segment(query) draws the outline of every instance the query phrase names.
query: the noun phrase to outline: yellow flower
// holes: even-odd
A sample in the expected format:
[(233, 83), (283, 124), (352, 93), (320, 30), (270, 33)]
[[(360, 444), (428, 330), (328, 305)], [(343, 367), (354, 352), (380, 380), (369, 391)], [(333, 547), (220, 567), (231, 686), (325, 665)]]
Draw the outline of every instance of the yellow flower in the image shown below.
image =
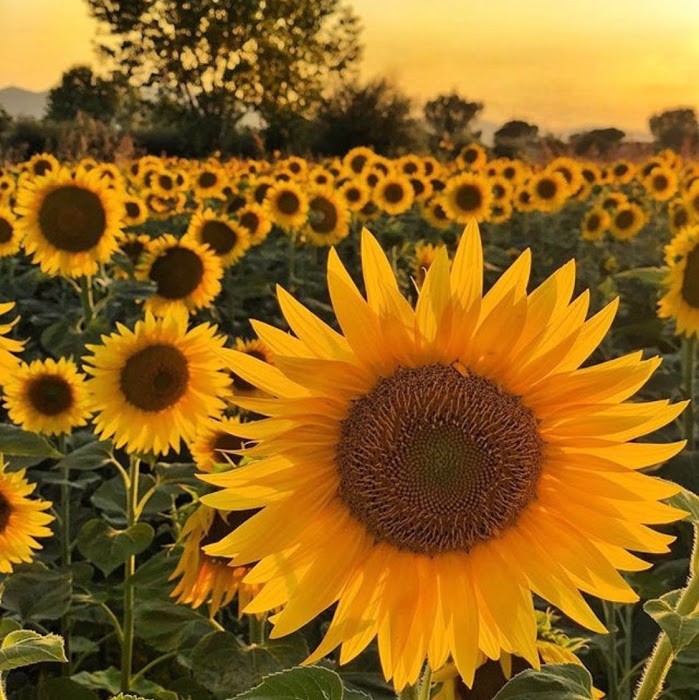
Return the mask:
[(58, 160), (53, 155), (45, 153), (38, 153), (31, 157), (23, 166), (33, 177), (41, 177), (49, 173), (57, 171), (60, 167)]
[(52, 507), (50, 502), (27, 498), (35, 489), (35, 484), (30, 484), (25, 478), (25, 470), (7, 471), (5, 461), (0, 454), (0, 573), (7, 574), (12, 572), (14, 564), (31, 561), (35, 550), (40, 549), (41, 545), (37, 542), (37, 538), (51, 537), (52, 531), (47, 526), (54, 518), (45, 511)]
[[(12, 322), (0, 324), (0, 385), (4, 384), (7, 379), (15, 372), (19, 364), (19, 361), (14, 354), (23, 351), (24, 342), (5, 337), (7, 334), (19, 320), (17, 316)], [(14, 302), (9, 302), (5, 303), (0, 303), (0, 316), (4, 315), (14, 307)]]
[(132, 194), (127, 194), (124, 198), (124, 213), (123, 221), (125, 226), (130, 227), (137, 226), (145, 222), (148, 217), (147, 205), (141, 198)]
[(240, 424), (240, 418), (232, 418), (216, 419), (212, 418), (198, 426), (196, 436), (193, 442), (189, 445), (192, 456), (198, 469), (207, 472), (216, 471), (216, 465), (226, 466), (231, 464), (238, 465), (242, 457), (234, 452), (243, 448), (244, 441), (230, 431)]
[(449, 179), (442, 200), (442, 204), (446, 212), (452, 220), (463, 224), (474, 218), (479, 221), (484, 220), (489, 215), (492, 198), (492, 193), (485, 178), (479, 175), (466, 173)]
[(237, 222), (225, 216), (218, 215), (210, 210), (199, 210), (192, 217), (186, 235), (200, 245), (208, 246), (218, 258), (223, 267), (228, 267), (239, 261), (250, 247), (250, 234), (248, 230)]
[(677, 192), (678, 188), (678, 179), (677, 175), (670, 167), (659, 166), (652, 169), (648, 175), (643, 179), (643, 183), (650, 197), (658, 201), (666, 201), (673, 197)]
[(636, 172), (635, 166), (627, 160), (619, 160), (611, 166), (610, 171), (612, 183), (613, 182), (620, 185), (627, 184), (633, 180)]
[(418, 287), (422, 286), (425, 280), (427, 272), (434, 261), (438, 251), (443, 246), (436, 246), (429, 243), (415, 246), (415, 258), (413, 266), (413, 276)]
[(26, 430), (50, 436), (68, 433), (74, 428), (86, 425), (90, 414), (84, 375), (79, 372), (75, 362), (62, 357), (57, 361), (49, 358), (44, 360), (36, 360), (28, 364), (22, 363), (10, 377), (4, 387), (5, 398), (4, 404), (7, 409), (11, 420)]
[(264, 202), (268, 215), (272, 221), (285, 230), (296, 231), (304, 224), (308, 211), (308, 198), (302, 189), (296, 184), (292, 182), (278, 182), (267, 191)]
[(230, 558), (235, 566), (258, 562), (245, 581), (265, 586), (245, 612), (252, 613), (283, 606), (272, 618), (274, 639), (289, 634), (337, 602), (325, 639), (306, 662), (317, 661), (340, 644), (340, 663), (349, 662), (376, 637), (384, 674), (399, 689), (415, 682), (426, 659), (436, 669), (451, 655), (461, 676), (471, 685), (481, 653), (498, 660), (505, 650), (539, 667), (532, 591), (552, 603), (577, 622), (600, 633), (605, 630), (579, 591), (623, 603), (638, 599), (617, 570), (640, 570), (648, 564), (630, 552), (666, 553), (673, 538), (646, 525), (676, 521), (685, 514), (658, 501), (678, 492), (677, 486), (635, 471), (662, 462), (679, 452), (685, 443), (659, 444), (630, 442), (674, 420), (686, 404), (626, 403), (658, 367), (659, 359), (642, 360), (640, 352), (581, 369), (610, 327), (617, 306), (614, 302), (586, 321), (589, 293), (573, 298), (575, 267), (570, 261), (530, 294), (526, 291), (532, 255), (526, 250), (483, 297), (483, 256), (475, 221), (462, 237), (451, 267), (445, 248), (437, 251), (414, 309), (400, 293), (388, 259), (368, 230), (363, 233), (361, 252), (366, 301), (332, 249), (327, 262), (330, 297), (342, 333), (336, 332), (280, 288), (279, 303), (294, 336), (253, 321), (253, 327), (274, 355), (275, 367), (230, 350), (230, 369), (272, 396), (266, 399), (235, 399), (241, 407), (271, 417), (239, 426), (238, 435), (258, 443), (244, 453), (259, 460), (222, 474), (201, 477), (223, 490), (203, 498), (203, 503), (222, 510), (263, 509), (224, 539), (205, 548), (208, 555)]
[(482, 169), (485, 165), (487, 161), (487, 155), (485, 150), (480, 144), (472, 143), (463, 147), (456, 159), (457, 164), (460, 168), (474, 171)]
[(598, 240), (602, 238), (609, 227), (611, 222), (611, 218), (606, 210), (600, 207), (593, 207), (585, 216), (582, 223), (582, 235), (583, 239), (590, 241)]
[(546, 170), (532, 177), (529, 187), (532, 197), (536, 209), (547, 212), (553, 212), (557, 211), (562, 207), (566, 200), (568, 192), (567, 182), (561, 173)]
[(131, 452), (152, 452), (160, 454), (179, 449), (181, 439), (193, 441), (198, 426), (210, 417), (220, 415), (225, 406), (224, 401), (230, 382), (220, 359), (224, 339), (217, 335), (215, 326), (201, 324), (187, 332), (185, 319), (176, 314), (164, 319), (157, 319), (146, 313), (145, 320), (137, 322), (133, 331), (118, 323), (116, 332), (102, 338), (102, 345), (87, 345), (92, 355), (85, 358), (86, 372), (93, 377), (88, 383), (92, 409), (98, 413), (94, 420), (96, 433), (105, 439), (112, 438), (117, 448), (124, 446)]
[(343, 199), (346, 208), (353, 212), (359, 212), (369, 201), (371, 197), (371, 193), (369, 188), (363, 180), (356, 178), (343, 183), (339, 189), (339, 194)]
[(376, 155), (369, 148), (363, 147), (356, 147), (347, 152), (342, 161), (342, 165), (356, 175), (365, 171), (376, 161)]
[(38, 178), (26, 181), (19, 190), (16, 211), (20, 218), (17, 225), (25, 249), (46, 274), (73, 277), (95, 275), (101, 263), (107, 262), (118, 247), (123, 213), (123, 205), (118, 195), (104, 185), (94, 173), (77, 174), (73, 178), (68, 170), (61, 169)]
[(451, 224), (450, 220), (444, 209), (441, 197), (434, 197), (433, 199), (421, 204), (420, 209), (422, 217), (433, 227), (442, 230), (447, 229)]
[(410, 181), (405, 175), (394, 173), (390, 173), (378, 181), (373, 191), (373, 200), (375, 204), (388, 214), (395, 216), (405, 212), (411, 208), (414, 200), (414, 193)]
[(318, 246), (328, 246), (336, 244), (347, 236), (349, 232), (349, 215), (342, 198), (337, 192), (329, 187), (324, 188), (316, 188), (308, 194), (308, 215), (307, 222), (303, 230), (304, 235), (309, 242)]
[(271, 230), (272, 223), (260, 205), (254, 203), (250, 203), (240, 208), (236, 213), (238, 223), (243, 227), (248, 230), (251, 245), (254, 246), (261, 244), (265, 239)]
[(0, 206), (0, 258), (10, 256), (15, 254), (20, 250), (21, 244), (21, 235), (16, 226), (17, 220), (10, 208), (6, 207)]
[(627, 240), (636, 236), (646, 223), (646, 217), (641, 207), (634, 203), (629, 202), (621, 205), (612, 213), (611, 220), (610, 229), (615, 238), (622, 240)]

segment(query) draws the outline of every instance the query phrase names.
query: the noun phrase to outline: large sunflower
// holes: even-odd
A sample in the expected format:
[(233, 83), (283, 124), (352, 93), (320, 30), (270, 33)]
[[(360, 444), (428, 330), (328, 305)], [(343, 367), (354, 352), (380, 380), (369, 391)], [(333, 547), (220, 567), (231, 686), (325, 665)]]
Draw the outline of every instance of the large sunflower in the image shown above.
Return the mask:
[(269, 399), (240, 399), (240, 406), (272, 417), (240, 425), (239, 435), (259, 443), (245, 453), (261, 460), (224, 474), (201, 477), (225, 489), (202, 500), (222, 510), (263, 509), (230, 535), (205, 550), (212, 556), (230, 557), (235, 566), (259, 561), (245, 581), (265, 585), (246, 613), (285, 607), (272, 617), (274, 638), (291, 633), (333, 604), (338, 603), (323, 642), (307, 661), (315, 661), (341, 644), (340, 663), (348, 662), (376, 637), (384, 675), (399, 689), (416, 681), (426, 657), (436, 669), (451, 655), (461, 676), (471, 684), (480, 652), (496, 660), (504, 649), (539, 667), (532, 591), (556, 605), (577, 622), (603, 633), (604, 629), (579, 591), (620, 602), (636, 601), (636, 595), (616, 570), (644, 569), (648, 564), (627, 551), (665, 553), (672, 538), (645, 525), (675, 521), (685, 514), (657, 501), (676, 493), (679, 487), (634, 471), (676, 455), (684, 443), (661, 444), (628, 442), (673, 420), (685, 405), (624, 403), (650, 376), (660, 360), (641, 360), (641, 352), (580, 369), (608, 330), (618, 304), (612, 303), (587, 321), (588, 292), (573, 300), (574, 264), (566, 264), (529, 295), (526, 290), (532, 256), (526, 250), (483, 298), (481, 291), (483, 260), (479, 234), (474, 221), (460, 241), (451, 270), (445, 248), (439, 250), (423, 284), (415, 309), (401, 296), (388, 259), (369, 232), (362, 233), (362, 256), (366, 301), (333, 250), (328, 257), (328, 285), (342, 335), (329, 327), (281, 289), (280, 306), (295, 337), (255, 321), (253, 326), (274, 354), (275, 368), (236, 352), (229, 356), (234, 371), (274, 396)]
[(659, 302), (657, 315), (661, 318), (675, 318), (678, 333), (689, 336), (694, 335), (699, 336), (699, 224), (683, 228), (665, 248), (665, 259), (668, 266), (668, 274), (666, 282), (667, 291)]
[(218, 257), (221, 264), (225, 267), (232, 265), (241, 259), (250, 246), (250, 235), (248, 230), (233, 220), (225, 216), (219, 215), (210, 210), (198, 211), (193, 216), (187, 231), (187, 236), (192, 238), (199, 244), (208, 246)]
[(35, 484), (30, 484), (25, 478), (25, 470), (7, 471), (5, 462), (0, 454), (0, 573), (11, 574), (14, 564), (32, 561), (33, 551), (42, 547), (35, 539), (52, 536), (52, 530), (46, 526), (55, 518), (45, 511), (52, 507), (50, 502), (27, 498), (35, 489)]
[(117, 448), (124, 446), (131, 452), (167, 453), (171, 448), (178, 450), (182, 438), (188, 441), (194, 439), (198, 425), (212, 416), (219, 416), (225, 407), (224, 398), (231, 380), (223, 369), (219, 358), (224, 339), (216, 334), (216, 326), (201, 324), (187, 331), (186, 320), (176, 313), (163, 320), (146, 313), (145, 320), (137, 322), (133, 331), (118, 323), (118, 331), (102, 338), (102, 345), (87, 345), (92, 354), (85, 359), (87, 372), (94, 377), (87, 383), (91, 396), (91, 407), (98, 413), (94, 420), (96, 432), (105, 439), (112, 438)]
[(145, 253), (136, 271), (136, 279), (155, 282), (156, 288), (155, 294), (146, 300), (144, 308), (158, 316), (165, 316), (172, 312), (185, 309), (189, 312), (210, 306), (221, 290), (221, 281), (223, 270), (219, 259), (214, 251), (190, 237), (179, 239), (170, 234), (165, 234), (151, 241), (149, 250)]
[[(12, 322), (0, 324), (0, 385), (4, 384), (7, 378), (11, 377), (18, 367), (19, 361), (14, 353), (19, 353), (23, 350), (24, 342), (5, 337), (7, 334), (19, 320), (17, 316)], [(0, 303), (0, 316), (4, 315), (14, 307), (14, 302), (9, 302), (5, 303)]]
[(4, 386), (5, 404), (11, 420), (26, 430), (51, 436), (68, 433), (75, 427), (86, 425), (90, 414), (88, 406), (87, 392), (84, 382), (85, 376), (80, 373), (74, 362), (63, 357), (56, 361), (49, 358), (21, 365), (10, 377)]
[(100, 263), (106, 262), (117, 249), (124, 209), (120, 197), (92, 172), (76, 173), (74, 177), (67, 169), (63, 168), (42, 177), (26, 180), (18, 192), (16, 212), (21, 217), (16, 224), (23, 239), (24, 248), (47, 274), (74, 277), (96, 274)]

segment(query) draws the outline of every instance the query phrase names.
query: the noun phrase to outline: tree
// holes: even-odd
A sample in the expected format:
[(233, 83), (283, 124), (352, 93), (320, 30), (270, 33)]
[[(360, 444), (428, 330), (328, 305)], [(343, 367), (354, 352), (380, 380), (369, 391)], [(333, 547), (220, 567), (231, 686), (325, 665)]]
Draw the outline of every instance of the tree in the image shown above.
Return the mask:
[(472, 135), (469, 129), (470, 124), (484, 106), (482, 102), (472, 102), (461, 97), (455, 92), (439, 95), (434, 99), (427, 102), (424, 107), (424, 115), (429, 131), (431, 150), (446, 150), (452, 152), (460, 145), (470, 140)]
[(363, 85), (354, 82), (346, 85), (324, 101), (315, 119), (317, 136), (313, 150), (328, 155), (342, 155), (355, 146), (369, 146), (382, 155), (392, 156), (412, 149), (416, 142), (417, 134), (417, 123), (411, 116), (413, 102), (394, 85), (385, 79), (377, 79)]
[(699, 125), (695, 110), (690, 108), (678, 108), (680, 109), (667, 110), (650, 118), (649, 125), (651, 131), (657, 144), (663, 148), (670, 148), (678, 152), (684, 147), (693, 149), (699, 146)]
[(607, 156), (613, 149), (617, 148), (626, 136), (625, 132), (616, 128), (610, 127), (608, 128), (595, 129), (574, 134), (569, 137), (569, 142), (576, 156)]
[(338, 0), (209, 0), (88, 0), (92, 14), (109, 27), (111, 34), (99, 47), (135, 85), (145, 88), (178, 107), (182, 116), (219, 140), (248, 112), (255, 110), (263, 116), (290, 105), (299, 113), (307, 113), (317, 103), (329, 78), (349, 71), (361, 52), (358, 43), (358, 18)]
[(499, 157), (515, 157), (528, 151), (535, 147), (537, 143), (539, 131), (538, 126), (530, 124), (528, 122), (520, 120), (511, 120), (502, 125), (494, 134), (494, 147), (495, 154)]

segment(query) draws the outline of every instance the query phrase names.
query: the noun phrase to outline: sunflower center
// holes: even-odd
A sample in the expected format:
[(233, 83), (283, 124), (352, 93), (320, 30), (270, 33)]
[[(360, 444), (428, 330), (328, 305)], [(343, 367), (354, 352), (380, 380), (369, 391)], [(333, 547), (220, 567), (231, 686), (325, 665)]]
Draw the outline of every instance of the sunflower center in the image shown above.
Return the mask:
[(457, 205), (461, 210), (470, 211), (478, 209), (482, 203), (482, 194), (479, 188), (473, 185), (465, 185), (458, 188), (455, 199)]
[(140, 208), (138, 204), (132, 201), (130, 201), (125, 204), (126, 213), (128, 217), (134, 219), (139, 217), (140, 213)]
[(403, 198), (404, 194), (404, 189), (400, 184), (396, 183), (389, 183), (384, 190), (384, 197), (386, 201), (392, 204), (400, 202)]
[(84, 252), (94, 247), (105, 233), (106, 223), (106, 214), (99, 196), (90, 191), (74, 185), (67, 185), (52, 191), (46, 195), (39, 209), (39, 223), (42, 234), (55, 248), (73, 253)]
[(224, 255), (230, 252), (236, 244), (238, 238), (236, 232), (228, 225), (224, 222), (215, 220), (211, 220), (205, 222), (201, 232), (201, 238), (202, 242), (210, 246), (217, 255)]
[(191, 294), (199, 285), (204, 275), (204, 268), (203, 263), (199, 256), (193, 251), (181, 246), (173, 246), (162, 253), (153, 263), (149, 275), (150, 279), (156, 283), (158, 295), (170, 299), (181, 299)]
[(153, 344), (132, 355), (126, 362), (120, 373), (120, 389), (128, 402), (141, 410), (149, 412), (157, 412), (173, 406), (186, 392), (189, 380), (189, 371), (187, 359), (177, 348), (166, 344)]
[(463, 160), (467, 163), (472, 164), (477, 160), (478, 156), (478, 152), (474, 149), (468, 149), (462, 154)]
[(321, 234), (327, 234), (333, 231), (338, 221), (337, 209), (333, 203), (322, 197), (315, 197), (310, 204), (311, 214), (309, 218), (310, 225), (315, 232)]
[(0, 534), (4, 533), (4, 532), (7, 527), (13, 510), (11, 504), (4, 494), (0, 493)]
[(27, 393), (28, 399), (34, 409), (43, 415), (56, 416), (68, 410), (73, 405), (73, 394), (70, 386), (63, 378), (52, 375), (44, 375), (33, 379), (28, 386)]
[(654, 190), (661, 191), (666, 190), (669, 185), (668, 178), (664, 175), (656, 175), (653, 181)]
[(199, 177), (198, 181), (200, 186), (204, 188), (210, 188), (214, 186), (217, 182), (217, 178), (215, 174), (210, 172), (203, 172)]
[(618, 213), (616, 217), (616, 224), (618, 228), (622, 229), (626, 229), (631, 227), (634, 222), (635, 217), (631, 210), (625, 209)]
[(11, 224), (7, 220), (0, 218), (0, 244), (7, 243), (12, 240), (13, 228)]
[(128, 240), (120, 245), (121, 250), (129, 259), (133, 265), (137, 264), (140, 257), (145, 249), (145, 244), (136, 238), (135, 240)]
[[(673, 223), (676, 228), (681, 228), (685, 226), (689, 221), (689, 215), (686, 210), (682, 208), (679, 208), (674, 211), (673, 216)], [(0, 223), (0, 229), (1, 227), (1, 221)]]
[(549, 179), (541, 179), (537, 184), (537, 193), (540, 198), (545, 199), (552, 199), (556, 195), (557, 189), (556, 184), (553, 180)]
[(683, 278), (681, 293), (683, 299), (691, 306), (695, 308), (699, 308), (699, 244), (687, 255)]
[(240, 220), (240, 224), (246, 228), (252, 233), (254, 233), (257, 231), (260, 221), (259, 217), (253, 212), (246, 212), (241, 216)]
[(298, 197), (293, 191), (286, 190), (281, 192), (277, 199), (277, 208), (282, 214), (291, 215), (298, 213), (300, 208), (300, 201)]
[(239, 464), (242, 458), (241, 455), (235, 454), (234, 451), (239, 450), (243, 447), (244, 440), (237, 436), (223, 432), (216, 434), (212, 443), (211, 448), (215, 457), (215, 461), (220, 462), (225, 462), (229, 460), (234, 464)]
[(590, 231), (597, 231), (600, 226), (601, 220), (599, 214), (593, 213), (588, 217), (587, 224), (587, 229)]
[(345, 196), (348, 202), (355, 203), (361, 200), (361, 193), (359, 189), (353, 187), (346, 189)]
[(430, 556), (452, 551), (467, 551), (513, 524), (526, 505), (536, 496), (536, 486), (542, 466), (543, 446), (534, 415), (519, 399), (485, 378), (463, 374), (451, 366), (430, 365), (415, 369), (400, 368), (393, 376), (381, 379), (371, 392), (354, 403), (342, 423), (336, 453), (336, 462), (340, 478), (339, 496), (354, 515), (378, 541), (384, 541), (400, 549)]

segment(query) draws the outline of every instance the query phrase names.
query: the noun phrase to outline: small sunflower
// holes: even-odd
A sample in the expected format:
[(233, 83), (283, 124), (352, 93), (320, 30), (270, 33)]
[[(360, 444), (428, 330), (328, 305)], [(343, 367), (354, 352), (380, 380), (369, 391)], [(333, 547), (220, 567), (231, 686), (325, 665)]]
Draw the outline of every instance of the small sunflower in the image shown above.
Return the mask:
[(216, 326), (201, 324), (187, 331), (186, 318), (173, 314), (164, 319), (156, 319), (147, 312), (145, 319), (137, 322), (133, 331), (118, 323), (116, 332), (102, 338), (102, 345), (87, 345), (92, 355), (86, 358), (86, 372), (92, 376), (88, 383), (92, 409), (97, 412), (94, 422), (96, 432), (104, 439), (112, 438), (117, 448), (124, 446), (131, 452), (152, 452), (160, 454), (179, 449), (181, 438), (192, 442), (199, 424), (211, 417), (220, 415), (225, 407), (224, 397), (228, 394), (230, 379), (222, 367), (220, 355), (224, 339), (216, 333)]
[(11, 256), (17, 253), (21, 247), (21, 235), (17, 229), (17, 220), (10, 208), (6, 207), (0, 206), (0, 258)]
[[(273, 359), (272, 354), (267, 346), (259, 339), (251, 339), (235, 338), (234, 350), (269, 364), (273, 364)], [(237, 396), (260, 397), (266, 395), (255, 386), (239, 375), (231, 371), (232, 387), (233, 393)]]
[(395, 216), (403, 213), (411, 208), (414, 200), (414, 193), (409, 178), (405, 175), (394, 173), (390, 173), (378, 181), (373, 191), (373, 200), (375, 204), (388, 214)]
[(432, 196), (434, 192), (433, 186), (430, 180), (424, 176), (412, 176), (408, 178), (412, 187), (414, 196), (414, 201), (419, 202), (423, 202), (429, 200)]
[(630, 162), (626, 160), (620, 160), (611, 165), (610, 169), (611, 179), (615, 184), (622, 185), (630, 183), (634, 178), (636, 171), (635, 166)]
[(63, 357), (56, 361), (49, 358), (44, 360), (36, 360), (28, 364), (22, 363), (4, 385), (4, 404), (12, 421), (26, 430), (50, 436), (70, 433), (73, 429), (87, 424), (90, 414), (84, 375), (79, 372), (76, 363)]
[(611, 216), (610, 230), (614, 237), (620, 240), (627, 240), (633, 238), (642, 229), (646, 222), (646, 217), (641, 207), (634, 203), (630, 202), (618, 207)]
[(53, 506), (49, 501), (27, 498), (35, 489), (35, 484), (30, 484), (25, 477), (26, 470), (8, 471), (2, 455), (0, 455), (0, 573), (7, 574), (11, 573), (15, 564), (31, 562), (34, 554), (33, 550), (41, 549), (41, 545), (36, 540), (40, 538), (50, 537), (53, 533), (47, 525), (54, 520), (53, 516), (45, 512)]
[(250, 243), (252, 247), (262, 243), (270, 232), (273, 224), (261, 206), (254, 203), (250, 203), (238, 210), (236, 214), (238, 222), (241, 226), (247, 229), (250, 237)]
[(358, 178), (354, 178), (342, 184), (339, 190), (339, 194), (344, 200), (346, 208), (353, 212), (357, 212), (361, 210), (371, 198), (371, 191), (364, 181)]
[(568, 191), (567, 181), (561, 173), (546, 170), (534, 176), (529, 184), (529, 189), (531, 193), (536, 209), (551, 213), (557, 211), (562, 207), (566, 200)]
[(474, 217), (478, 222), (486, 219), (490, 210), (492, 199), (492, 193), (485, 178), (476, 174), (466, 173), (449, 179), (441, 201), (451, 220), (464, 224)]
[(400, 157), (395, 164), (397, 171), (411, 178), (417, 177), (418, 178), (426, 176), (424, 165), (422, 158), (414, 154), (410, 154)]
[(666, 201), (670, 199), (677, 193), (678, 187), (678, 178), (676, 172), (668, 167), (659, 166), (652, 169), (650, 173), (643, 179), (643, 184), (651, 198), (658, 201)]
[(52, 172), (56, 172), (60, 167), (60, 163), (53, 155), (45, 153), (38, 153), (33, 156), (24, 164), (24, 168), (34, 177), (42, 177)]
[(342, 165), (356, 175), (367, 171), (373, 164), (377, 158), (373, 151), (365, 147), (355, 147), (346, 153), (342, 161)]
[(61, 169), (25, 183), (18, 193), (17, 212), (21, 216), (17, 224), (25, 249), (47, 274), (53, 275), (60, 274), (71, 277), (96, 274), (100, 263), (107, 262), (118, 247), (123, 213), (123, 205), (119, 197), (109, 189), (92, 173), (85, 173), (72, 177), (68, 170)]
[(530, 184), (519, 186), (514, 195), (513, 202), (516, 209), (521, 212), (528, 212), (536, 210), (536, 202), (529, 185)]
[(692, 213), (689, 208), (686, 201), (682, 199), (675, 199), (668, 206), (668, 219), (671, 232), (675, 235), (681, 231), (686, 226), (692, 223), (693, 219)]
[(198, 244), (208, 246), (215, 254), (223, 267), (231, 266), (241, 259), (250, 246), (250, 235), (247, 229), (234, 220), (217, 214), (210, 210), (199, 210), (193, 215), (186, 236), (195, 240)]
[(509, 200), (505, 200), (497, 202), (492, 202), (491, 209), (488, 219), (491, 223), (497, 224), (507, 222), (511, 218), (513, 210), (513, 206)]
[(141, 225), (148, 219), (148, 208), (144, 200), (139, 197), (132, 194), (126, 194), (123, 199), (124, 211), (123, 222), (125, 227), (132, 227)]
[(238, 465), (242, 458), (236, 452), (244, 446), (245, 442), (230, 431), (240, 425), (240, 418), (234, 417), (232, 418), (217, 419), (213, 418), (199, 426), (194, 441), (189, 445), (191, 454), (198, 469), (205, 472), (211, 472), (216, 471), (216, 465)]
[(665, 248), (665, 259), (668, 266), (668, 273), (666, 281), (666, 294), (659, 300), (658, 313), (659, 318), (673, 318), (676, 324), (677, 332), (686, 336), (699, 335), (699, 225), (692, 225), (681, 230)]
[(275, 224), (288, 231), (296, 231), (301, 228), (306, 220), (308, 209), (308, 198), (301, 188), (293, 182), (280, 182), (268, 189), (264, 202), (268, 215)]
[(460, 168), (474, 171), (482, 169), (485, 165), (487, 161), (487, 154), (485, 150), (480, 144), (474, 143), (470, 143), (463, 147), (456, 159), (457, 164)]
[(325, 188), (317, 188), (309, 192), (308, 199), (309, 204), (307, 221), (303, 231), (305, 238), (312, 244), (318, 246), (327, 246), (334, 245), (346, 237), (349, 233), (350, 216), (342, 198), (333, 188), (327, 187)]
[(693, 222), (699, 222), (699, 180), (696, 180), (687, 187), (687, 191), (684, 195), (683, 199), (690, 214)]
[[(5, 337), (7, 334), (19, 320), (18, 316), (14, 320), (9, 323), (0, 324), (0, 385), (4, 384), (7, 378), (11, 377), (19, 365), (19, 361), (15, 354), (23, 351), (24, 342)], [(0, 316), (2, 316), (11, 310), (14, 306), (14, 302), (8, 302), (6, 303), (0, 303)]]
[(312, 168), (308, 174), (308, 181), (311, 185), (318, 186), (332, 185), (335, 176), (327, 169), (321, 166), (317, 166)]
[(270, 188), (275, 184), (274, 178), (268, 175), (262, 176), (255, 179), (250, 188), (251, 196), (252, 201), (260, 205), (262, 205)]
[(238, 592), (240, 597), (239, 606), (240, 614), (253, 595), (259, 591), (259, 587), (243, 583), (244, 577), (249, 573), (250, 567), (230, 567), (228, 559), (207, 555), (204, 550), (207, 545), (229, 534), (236, 526), (244, 521), (243, 514), (239, 512), (228, 514), (219, 512), (201, 504), (187, 520), (180, 534), (180, 541), (183, 545), (183, 551), (176, 568), (169, 580), (180, 579), (170, 596), (177, 598), (177, 603), (189, 605), (195, 609), (208, 602), (211, 617), (231, 602)]
[(440, 197), (435, 197), (429, 201), (421, 204), (420, 210), (421, 214), (425, 221), (435, 228), (442, 230), (449, 228), (451, 224), (449, 217), (446, 212)]
[(415, 246), (415, 255), (412, 269), (413, 277), (418, 288), (421, 288), (424, 283), (427, 273), (435, 259), (439, 249), (444, 246), (435, 246), (429, 242), (424, 244), (419, 244)]
[[(137, 269), (144, 256), (149, 252), (153, 240), (148, 234), (129, 233), (124, 235), (120, 242), (119, 249), (128, 259), (134, 272)], [(121, 270), (122, 276), (126, 276), (126, 270)]]
[(600, 207), (593, 207), (585, 216), (582, 223), (582, 238), (589, 241), (599, 240), (603, 237), (605, 232), (609, 229), (611, 218), (608, 212), (604, 209)]
[(172, 311), (185, 309), (190, 313), (198, 309), (210, 307), (221, 290), (222, 267), (218, 257), (209, 247), (189, 238), (178, 239), (170, 234), (165, 234), (151, 241), (150, 248), (144, 256), (136, 271), (136, 278), (145, 281), (151, 280), (156, 286), (155, 294), (146, 300), (144, 308), (157, 316), (166, 316)]
[(224, 182), (224, 174), (218, 165), (212, 163), (207, 165), (203, 165), (199, 171), (194, 177), (192, 185), (196, 197), (201, 200), (211, 198), (217, 198), (221, 196), (221, 192)]

